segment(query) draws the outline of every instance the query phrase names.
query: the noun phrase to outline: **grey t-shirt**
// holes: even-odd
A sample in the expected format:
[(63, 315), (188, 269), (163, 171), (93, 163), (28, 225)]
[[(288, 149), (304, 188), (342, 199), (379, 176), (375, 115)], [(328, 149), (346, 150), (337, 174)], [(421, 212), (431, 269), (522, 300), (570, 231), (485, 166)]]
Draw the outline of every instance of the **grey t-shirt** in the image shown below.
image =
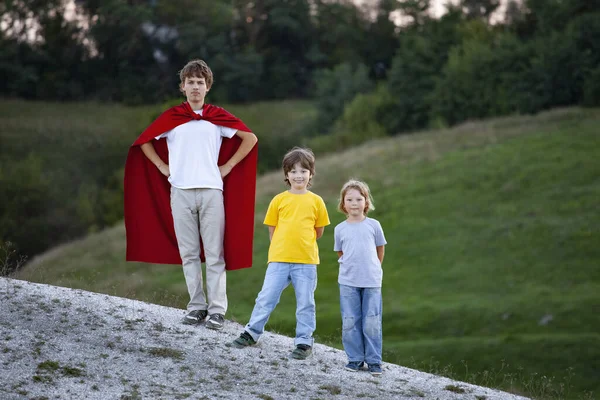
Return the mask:
[(342, 222), (335, 227), (334, 234), (334, 251), (343, 251), (342, 257), (338, 260), (340, 265), (338, 283), (349, 286), (366, 288), (373, 287), (381, 287), (383, 271), (377, 255), (376, 247), (387, 244), (381, 225), (377, 220), (367, 217), (361, 222), (352, 223)]

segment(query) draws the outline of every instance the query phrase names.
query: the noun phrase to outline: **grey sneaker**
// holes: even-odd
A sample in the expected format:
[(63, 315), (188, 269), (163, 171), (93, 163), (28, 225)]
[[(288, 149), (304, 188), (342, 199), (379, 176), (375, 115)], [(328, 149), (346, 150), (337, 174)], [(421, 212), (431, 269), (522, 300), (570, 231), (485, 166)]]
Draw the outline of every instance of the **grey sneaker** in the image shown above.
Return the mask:
[(382, 369), (380, 364), (369, 364), (368, 367), (368, 369), (372, 376), (380, 376), (382, 373)]
[(302, 360), (306, 359), (312, 352), (312, 350), (311, 346), (304, 344), (300, 344), (296, 346), (296, 348), (292, 351), (291, 356), (292, 358)]
[(350, 361), (345, 367), (345, 369), (349, 371), (356, 372), (363, 368), (365, 365), (365, 363), (361, 361)]
[(195, 325), (200, 323), (204, 321), (208, 315), (207, 310), (194, 310), (190, 312), (180, 321), (184, 324), (189, 325)]
[(223, 329), (224, 323), (224, 317), (222, 314), (214, 313), (216, 314), (211, 314), (205, 325), (207, 328), (215, 330), (219, 330)]
[(256, 342), (248, 332), (244, 331), (241, 335), (232, 342), (226, 344), (227, 347), (231, 347), (242, 348), (254, 345), (256, 344)]

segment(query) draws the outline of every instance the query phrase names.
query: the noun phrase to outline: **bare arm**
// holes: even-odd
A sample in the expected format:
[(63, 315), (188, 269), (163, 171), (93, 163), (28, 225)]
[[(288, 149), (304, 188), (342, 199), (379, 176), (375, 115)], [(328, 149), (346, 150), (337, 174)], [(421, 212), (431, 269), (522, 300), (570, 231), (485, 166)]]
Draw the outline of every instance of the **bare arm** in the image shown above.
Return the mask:
[(274, 230), (275, 232), (275, 227), (273, 226), (268, 226), (269, 234), (269, 240), (271, 241), (273, 236)]
[(383, 246), (378, 246), (376, 247), (377, 251), (377, 255), (380, 262), (382, 264), (383, 262), (385, 250), (385, 246), (381, 245)]
[(223, 178), (228, 175), (231, 171), (239, 162), (245, 158), (255, 145), (258, 140), (256, 136), (252, 133), (238, 130), (235, 134), (241, 139), (241, 143), (235, 154), (224, 164), (218, 167), (221, 173), (221, 177)]
[(343, 253), (342, 251), (337, 251), (338, 259), (342, 257)]
[(162, 174), (168, 177), (170, 174), (169, 166), (165, 163), (161, 159), (156, 152), (152, 142), (147, 142), (140, 146), (142, 151), (145, 155), (159, 170)]
[(322, 237), (325, 227), (315, 227), (316, 235), (316, 239), (318, 239)]

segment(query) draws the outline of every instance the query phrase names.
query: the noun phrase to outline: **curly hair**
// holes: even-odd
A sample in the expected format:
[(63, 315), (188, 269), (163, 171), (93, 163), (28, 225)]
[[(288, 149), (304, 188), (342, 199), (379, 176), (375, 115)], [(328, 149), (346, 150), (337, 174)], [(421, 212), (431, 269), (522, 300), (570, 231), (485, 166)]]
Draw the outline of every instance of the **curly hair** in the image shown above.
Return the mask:
[(370, 211), (375, 210), (374, 203), (371, 194), (369, 186), (365, 182), (354, 179), (349, 179), (343, 186), (341, 190), (340, 195), (338, 206), (338, 210), (347, 215), (348, 213), (344, 206), (344, 199), (348, 191), (352, 189), (357, 190), (365, 200), (365, 207), (362, 214), (366, 215)]
[(201, 77), (205, 79), (207, 88), (210, 89), (213, 83), (213, 75), (212, 71), (208, 66), (206, 62), (200, 59), (196, 59), (190, 61), (183, 67), (179, 73), (180, 80), (182, 85), (185, 83), (185, 78), (196, 77)]

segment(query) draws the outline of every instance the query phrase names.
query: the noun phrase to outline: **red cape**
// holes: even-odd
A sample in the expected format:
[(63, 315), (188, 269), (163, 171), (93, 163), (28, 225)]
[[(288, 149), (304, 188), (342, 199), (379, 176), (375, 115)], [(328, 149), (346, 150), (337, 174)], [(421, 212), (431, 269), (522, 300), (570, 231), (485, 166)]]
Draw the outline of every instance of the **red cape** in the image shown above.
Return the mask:
[[(144, 131), (130, 147), (125, 167), (124, 186), (124, 210), (127, 246), (126, 260), (165, 264), (181, 264), (170, 206), (170, 184), (167, 179), (141, 151), (140, 145), (152, 141), (158, 155), (164, 162), (168, 164), (168, 151), (166, 139), (154, 140), (157, 136), (191, 120), (203, 119), (214, 124), (244, 131), (251, 132), (249, 128), (239, 119), (220, 107), (204, 104), (202, 117), (194, 112), (188, 103), (184, 102), (165, 111)], [(257, 145), (251, 151), (224, 179), (224, 201), (226, 221), (225, 226), (224, 253), (227, 270), (232, 270), (251, 267), (252, 261), (255, 197), (257, 166)], [(238, 149), (241, 140), (236, 134), (232, 139), (223, 138), (218, 160), (219, 165), (226, 163)], [(201, 257), (204, 262), (203, 251)]]

